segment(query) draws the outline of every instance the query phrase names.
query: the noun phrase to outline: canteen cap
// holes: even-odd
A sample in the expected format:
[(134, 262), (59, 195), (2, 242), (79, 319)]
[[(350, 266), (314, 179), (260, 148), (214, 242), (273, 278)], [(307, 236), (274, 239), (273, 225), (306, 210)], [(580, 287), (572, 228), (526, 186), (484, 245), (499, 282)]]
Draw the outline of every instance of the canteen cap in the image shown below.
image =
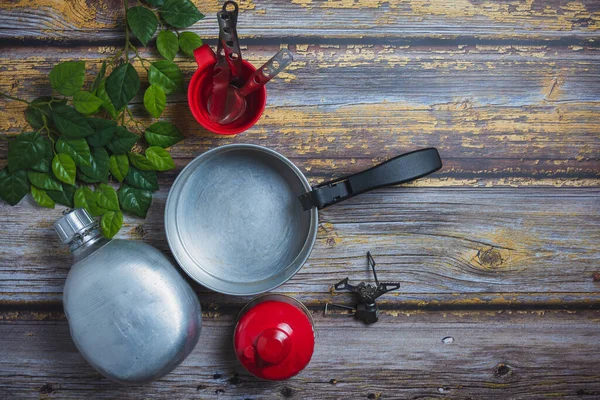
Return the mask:
[(76, 235), (80, 235), (85, 231), (96, 226), (96, 222), (84, 208), (78, 208), (73, 210), (69, 211), (54, 224), (54, 228), (62, 243), (65, 244), (72, 242)]

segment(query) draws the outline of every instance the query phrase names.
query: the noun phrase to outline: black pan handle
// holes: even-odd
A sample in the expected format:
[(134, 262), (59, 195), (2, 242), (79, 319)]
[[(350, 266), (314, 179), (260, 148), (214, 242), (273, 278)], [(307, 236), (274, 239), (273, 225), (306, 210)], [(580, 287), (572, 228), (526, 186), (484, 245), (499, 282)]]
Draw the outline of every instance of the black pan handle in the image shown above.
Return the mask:
[(442, 168), (442, 161), (436, 148), (427, 148), (403, 154), (386, 161), (376, 166), (361, 172), (313, 187), (313, 190), (300, 196), (300, 200), (304, 210), (309, 210), (314, 207), (321, 209), (349, 198), (368, 191), (386, 186), (409, 182), (430, 174)]

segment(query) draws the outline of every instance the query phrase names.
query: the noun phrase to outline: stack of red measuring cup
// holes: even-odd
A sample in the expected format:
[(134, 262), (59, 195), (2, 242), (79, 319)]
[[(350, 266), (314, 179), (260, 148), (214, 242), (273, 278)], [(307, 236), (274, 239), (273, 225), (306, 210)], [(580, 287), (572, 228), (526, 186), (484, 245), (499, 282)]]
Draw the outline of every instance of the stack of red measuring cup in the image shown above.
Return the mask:
[[(217, 13), (217, 17), (219, 25), (219, 38), (217, 50), (217, 62), (213, 71), (212, 95), (209, 100), (208, 110), (213, 120), (223, 125), (229, 124), (240, 118), (244, 113), (247, 107), (247, 96), (265, 84), (291, 63), (293, 59), (292, 54), (287, 49), (283, 49), (245, 80), (242, 74), (242, 58), (237, 33), (238, 4), (232, 1), (228, 1), (224, 5), (222, 10)], [(233, 10), (227, 11), (231, 5)]]

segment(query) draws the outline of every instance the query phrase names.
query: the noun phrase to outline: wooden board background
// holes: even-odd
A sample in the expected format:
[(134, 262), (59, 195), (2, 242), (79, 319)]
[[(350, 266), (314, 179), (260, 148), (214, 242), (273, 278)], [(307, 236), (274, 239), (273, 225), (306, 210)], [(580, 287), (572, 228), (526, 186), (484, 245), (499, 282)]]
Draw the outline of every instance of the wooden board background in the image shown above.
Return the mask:
[[(202, 342), (190, 357), (170, 375), (152, 385), (124, 388), (114, 385), (87, 366), (72, 344), (61, 307), (62, 287), (70, 266), (69, 252), (55, 240), (52, 225), (63, 209), (39, 210), (29, 198), (15, 207), (0, 206), (0, 398), (7, 398), (383, 398), (600, 398), (600, 282), (593, 279), (600, 270), (600, 3), (594, 0), (451, 0), (245, 0), (240, 3), (239, 29), (245, 58), (258, 66), (285, 45), (294, 52), (296, 61), (286, 73), (269, 83), (267, 109), (255, 127), (234, 138), (221, 138), (202, 129), (188, 112), (185, 94), (170, 96), (165, 116), (175, 121), (188, 138), (171, 149), (178, 169), (160, 175), (161, 186), (146, 220), (128, 217), (119, 237), (143, 240), (168, 253), (162, 221), (167, 191), (180, 169), (200, 153), (225, 143), (255, 143), (270, 147), (289, 157), (315, 183), (361, 170), (400, 153), (420, 147), (436, 146), (444, 159), (444, 169), (411, 185), (375, 191), (322, 211), (316, 248), (299, 274), (275, 291), (290, 294), (308, 304), (315, 318), (318, 344), (311, 364), (299, 376), (282, 383), (261, 382), (247, 375), (233, 357), (229, 343), (236, 313), (250, 299), (218, 295), (194, 284), (205, 310)], [(50, 93), (47, 74), (58, 61), (84, 59), (91, 74), (102, 60), (124, 44), (122, 1), (0, 0), (0, 91), (30, 99)], [(330, 293), (331, 284), (342, 278), (369, 279), (364, 255), (368, 249), (375, 255), (382, 279), (402, 281), (401, 291), (381, 298), (382, 318), (377, 325), (366, 327), (342, 315), (321, 316), (323, 305), (328, 301), (350, 304), (350, 296)], [(0, 130), (5, 138), (26, 128), (20, 103), (0, 100)], [(195, 3), (208, 16), (190, 29), (215, 45), (217, 1)], [(195, 62), (180, 56), (176, 59), (189, 81)], [(5, 165), (7, 140), (0, 140), (0, 167)], [(153, 43), (143, 53), (150, 58), (157, 56)], [(143, 117), (140, 97), (131, 108)]]

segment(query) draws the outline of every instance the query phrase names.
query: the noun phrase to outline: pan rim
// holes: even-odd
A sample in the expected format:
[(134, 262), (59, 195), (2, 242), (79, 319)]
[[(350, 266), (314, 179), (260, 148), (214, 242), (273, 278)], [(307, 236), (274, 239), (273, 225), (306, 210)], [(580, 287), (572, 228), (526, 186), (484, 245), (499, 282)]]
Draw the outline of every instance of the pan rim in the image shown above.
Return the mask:
[[(175, 222), (171, 221), (176, 209), (180, 197), (178, 196), (188, 179), (188, 173), (209, 159), (221, 153), (225, 153), (232, 150), (244, 150), (259, 151), (274, 157), (282, 162), (293, 171), (306, 191), (313, 190), (307, 179), (297, 166), (292, 163), (288, 158), (273, 150), (263, 146), (252, 144), (228, 144), (211, 149), (197, 156), (181, 170), (170, 189), (166, 200), (164, 218), (165, 233), (170, 250), (177, 263), (186, 274), (196, 282), (213, 291), (227, 295), (240, 296), (250, 296), (268, 292), (280, 286), (288, 281), (299, 271), (310, 256), (316, 241), (318, 218), (318, 209), (314, 208), (310, 210), (310, 225), (303, 245), (295, 258), (280, 270), (285, 270), (295, 265), (283, 279), (266, 288), (255, 291), (233, 291), (220, 288), (216, 285), (207, 283), (201, 278), (211, 276), (220, 280), (198, 266), (188, 254), (189, 261), (179, 253), (180, 249), (187, 254), (178, 237), (178, 230)], [(244, 283), (237, 285), (244, 288)]]

